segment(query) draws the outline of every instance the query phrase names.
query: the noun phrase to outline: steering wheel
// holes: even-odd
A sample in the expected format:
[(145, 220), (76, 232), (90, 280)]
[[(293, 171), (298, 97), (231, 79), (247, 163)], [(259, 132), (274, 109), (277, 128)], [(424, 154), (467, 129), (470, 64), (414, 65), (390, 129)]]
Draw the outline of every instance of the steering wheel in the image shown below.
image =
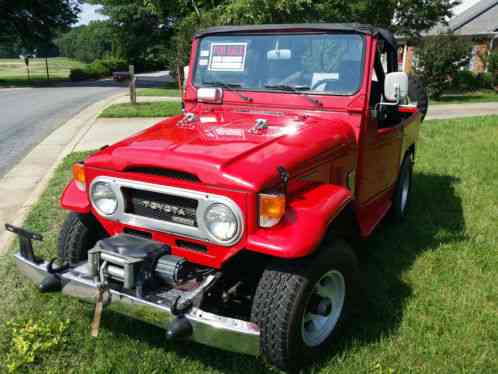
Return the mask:
[(312, 91), (314, 90), (321, 85), (330, 82), (335, 82), (338, 80), (336, 79), (331, 78), (328, 78), (317, 81), (315, 84), (314, 83), (310, 89)]

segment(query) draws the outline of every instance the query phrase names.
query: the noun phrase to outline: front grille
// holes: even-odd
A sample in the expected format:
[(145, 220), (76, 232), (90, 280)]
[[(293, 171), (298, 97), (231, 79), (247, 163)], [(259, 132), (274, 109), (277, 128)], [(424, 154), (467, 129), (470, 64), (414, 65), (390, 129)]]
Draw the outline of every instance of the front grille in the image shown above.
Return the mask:
[(136, 215), (159, 220), (188, 226), (197, 227), (196, 211), (198, 204), (198, 200), (194, 199), (149, 191), (145, 191), (126, 187), (122, 187), (122, 192), (126, 203), (125, 212)]
[(126, 169), (127, 172), (132, 172), (136, 173), (153, 175), (188, 181), (197, 183), (201, 181), (197, 176), (191, 173), (170, 169), (157, 168), (143, 167), (134, 167)]

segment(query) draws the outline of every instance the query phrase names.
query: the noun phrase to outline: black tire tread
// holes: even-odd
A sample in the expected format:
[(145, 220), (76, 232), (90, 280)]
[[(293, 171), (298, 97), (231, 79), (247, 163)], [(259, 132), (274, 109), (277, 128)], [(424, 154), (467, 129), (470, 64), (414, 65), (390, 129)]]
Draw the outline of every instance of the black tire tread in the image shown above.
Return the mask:
[(99, 226), (94, 217), (90, 215), (85, 215), (71, 212), (65, 220), (60, 232), (58, 242), (58, 251), (59, 259), (72, 265), (76, 264), (86, 259), (88, 250), (93, 246), (102, 235), (102, 230)]
[[(393, 203), (390, 211), (390, 215), (391, 221), (395, 223), (399, 223), (403, 222), (406, 216), (406, 211), (409, 205), (410, 195), (408, 198), (408, 204), (404, 212), (402, 212), (401, 207), (402, 182), (402, 178), (405, 172), (409, 172), (410, 182), (410, 187), (409, 196), (411, 191), (411, 185), (413, 182), (413, 162), (411, 153), (407, 153), (404, 158), (403, 162), (400, 169), (400, 172), (393, 197)], [(408, 171), (404, 170), (409, 167)]]
[(423, 121), (428, 111), (429, 101), (428, 97), (427, 92), (421, 80), (417, 77), (413, 75), (409, 75), (409, 97), (413, 100), (417, 101), (417, 106), (422, 114), (422, 121)]
[[(313, 264), (320, 260), (321, 252), (310, 257), (298, 261), (286, 262), (275, 261), (266, 268), (261, 277), (254, 297), (251, 315), (251, 319), (260, 326), (261, 353), (272, 364), (283, 370), (296, 370), (309, 359), (304, 352), (291, 352), (289, 340), (292, 319), (298, 308), (296, 304), (303, 295), (309, 282), (310, 275), (313, 271)], [(327, 244), (327, 248), (333, 247), (333, 251), (326, 253), (327, 256), (333, 256), (341, 261), (345, 261), (352, 265), (355, 281), (360, 283), (358, 266), (355, 254), (344, 241), (336, 240), (332, 246)], [(345, 323), (352, 311), (347, 312), (341, 326)]]

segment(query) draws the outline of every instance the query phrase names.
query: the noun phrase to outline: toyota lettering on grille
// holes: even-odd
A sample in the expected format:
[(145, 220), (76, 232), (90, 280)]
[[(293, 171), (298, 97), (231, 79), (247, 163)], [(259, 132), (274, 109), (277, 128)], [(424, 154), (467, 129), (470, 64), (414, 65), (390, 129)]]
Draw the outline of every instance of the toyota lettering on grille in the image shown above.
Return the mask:
[(144, 208), (149, 209), (158, 213), (161, 215), (166, 214), (170, 218), (172, 222), (193, 226), (195, 225), (196, 210), (191, 208), (181, 207), (159, 202), (149, 200), (141, 199), (137, 199), (138, 204)]

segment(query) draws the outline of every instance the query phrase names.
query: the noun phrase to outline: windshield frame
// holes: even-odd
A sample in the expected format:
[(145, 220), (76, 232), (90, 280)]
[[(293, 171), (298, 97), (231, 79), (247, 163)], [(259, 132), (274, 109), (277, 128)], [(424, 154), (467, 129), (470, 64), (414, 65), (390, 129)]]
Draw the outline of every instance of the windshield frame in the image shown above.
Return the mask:
[(334, 97), (352, 97), (358, 94), (361, 90), (364, 83), (365, 64), (365, 60), (367, 45), (367, 39), (365, 34), (360, 32), (356, 32), (352, 30), (342, 31), (313, 31), (305, 32), (301, 31), (291, 32), (235, 32), (203, 35), (197, 39), (197, 43), (196, 54), (192, 73), (190, 77), (191, 81), (191, 85), (197, 89), (210, 86), (195, 83), (201, 50), (201, 42), (206, 38), (229, 36), (237, 37), (264, 36), (285, 36), (294, 35), (298, 36), (305, 35), (354, 35), (360, 37), (362, 45), (362, 52), (360, 62), (359, 83), (357, 89), (353, 92), (346, 92), (348, 93), (303, 90), (299, 93), (288, 90), (268, 89), (247, 88), (241, 87), (236, 89), (237, 91), (261, 93), (270, 93), (297, 95), (301, 94), (317, 96)]

